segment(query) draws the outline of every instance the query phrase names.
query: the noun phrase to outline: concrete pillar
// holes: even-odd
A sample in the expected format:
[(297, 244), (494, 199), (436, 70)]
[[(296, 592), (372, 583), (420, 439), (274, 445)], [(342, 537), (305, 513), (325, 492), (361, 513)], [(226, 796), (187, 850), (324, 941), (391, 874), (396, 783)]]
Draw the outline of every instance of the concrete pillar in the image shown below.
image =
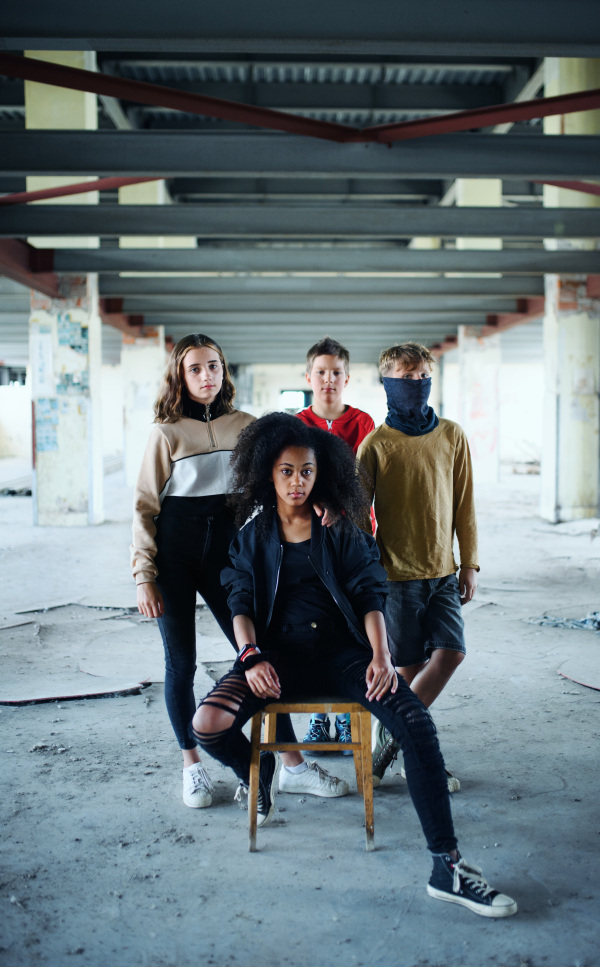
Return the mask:
[[(119, 187), (119, 203), (129, 205), (156, 205), (171, 204), (171, 200), (164, 180), (134, 185)], [(197, 248), (197, 238), (193, 236), (126, 236), (120, 238), (120, 247), (127, 248)]]
[(459, 326), (458, 346), (459, 356), (459, 421), (468, 438), (473, 463), (474, 477), (476, 483), (496, 483), (499, 478), (499, 448), (498, 439), (499, 417), (499, 374), (501, 359), (500, 335), (480, 338), (476, 327)]
[(556, 276), (546, 276), (546, 312), (544, 322), (544, 364), (545, 370), (544, 431), (542, 459), (541, 517), (554, 523), (597, 516), (600, 496), (599, 477), (600, 451), (599, 439), (600, 421), (599, 393), (600, 389), (600, 320), (597, 314), (585, 310), (585, 283)]
[(126, 481), (132, 487), (136, 482), (148, 438), (154, 419), (154, 405), (160, 384), (165, 371), (166, 359), (164, 327), (160, 326), (153, 330), (147, 330), (147, 335), (143, 338), (134, 338), (124, 334), (121, 355), (124, 407), (124, 462)]
[(81, 526), (101, 523), (103, 519), (103, 484), (101, 387), (101, 322), (98, 312), (98, 287), (96, 274), (73, 282), (69, 298), (54, 301), (32, 292), (30, 323), (30, 362), (31, 368), (34, 436), (33, 461), (33, 491), (34, 523), (43, 526)]
[[(545, 379), (544, 408), (544, 433), (541, 470), (542, 482), (540, 511), (543, 518), (555, 523), (598, 516), (600, 499), (599, 448), (600, 416), (598, 394), (600, 390), (600, 322), (596, 307), (586, 292), (586, 277), (546, 276), (546, 312), (544, 322), (544, 357)], [(600, 59), (547, 58), (545, 62), (545, 95), (552, 96), (600, 86)], [(600, 109), (544, 119), (544, 133), (549, 134), (600, 134)], [(599, 197), (544, 185), (544, 206), (594, 207), (600, 204)], [(568, 239), (552, 239), (545, 242), (547, 248), (596, 248), (594, 240)]]
[[(97, 100), (96, 95), (33, 82), (25, 81), (25, 124), (27, 129), (97, 130)], [(94, 51), (25, 51), (25, 56), (86, 70), (96, 70), (96, 55)], [(39, 248), (71, 247), (76, 248), (97, 248), (100, 240), (96, 237), (30, 237), (29, 242)], [(28, 176), (26, 180), (28, 191), (44, 189), (94, 179), (93, 177), (54, 176)], [(76, 195), (36, 202), (32, 204), (97, 204), (99, 200), (98, 191), (83, 195)]]
[(432, 368), (432, 376), (431, 391), (429, 403), (438, 415), (441, 415), (443, 400), (443, 355), (436, 364)]

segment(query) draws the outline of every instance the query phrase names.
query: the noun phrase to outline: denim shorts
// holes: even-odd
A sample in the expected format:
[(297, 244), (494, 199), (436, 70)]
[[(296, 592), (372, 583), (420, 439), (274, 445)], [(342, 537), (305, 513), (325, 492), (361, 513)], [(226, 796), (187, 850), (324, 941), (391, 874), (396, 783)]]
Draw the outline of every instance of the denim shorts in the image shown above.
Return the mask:
[(388, 581), (389, 594), (386, 601), (385, 616), (389, 646), (395, 667), (404, 667), (425, 662), (435, 649), (447, 649), (465, 653), (464, 630), (458, 580), (454, 573), (440, 578), (403, 581)]

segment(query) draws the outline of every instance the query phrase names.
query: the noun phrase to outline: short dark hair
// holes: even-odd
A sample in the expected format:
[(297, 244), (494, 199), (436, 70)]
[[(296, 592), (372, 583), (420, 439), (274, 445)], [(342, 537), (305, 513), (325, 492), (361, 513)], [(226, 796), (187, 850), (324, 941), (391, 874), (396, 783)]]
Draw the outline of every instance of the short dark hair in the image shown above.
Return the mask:
[(322, 355), (329, 355), (337, 357), (343, 362), (346, 374), (349, 373), (350, 356), (349, 351), (336, 340), (327, 336), (310, 348), (307, 354), (306, 369), (307, 374), (310, 375), (316, 358)]
[(230, 495), (227, 501), (234, 507), (236, 523), (239, 528), (258, 511), (263, 511), (256, 519), (257, 534), (261, 540), (266, 537), (277, 502), (272, 476), (273, 464), (281, 452), (288, 447), (299, 447), (314, 450), (317, 464), (317, 478), (311, 498), (327, 509), (334, 525), (343, 528), (353, 523), (360, 524), (368, 514), (369, 506), (366, 489), (363, 485), (363, 472), (357, 467), (353, 452), (341, 438), (314, 427), (310, 427), (294, 416), (282, 413), (270, 413), (261, 417), (242, 430), (231, 459), (232, 478)]

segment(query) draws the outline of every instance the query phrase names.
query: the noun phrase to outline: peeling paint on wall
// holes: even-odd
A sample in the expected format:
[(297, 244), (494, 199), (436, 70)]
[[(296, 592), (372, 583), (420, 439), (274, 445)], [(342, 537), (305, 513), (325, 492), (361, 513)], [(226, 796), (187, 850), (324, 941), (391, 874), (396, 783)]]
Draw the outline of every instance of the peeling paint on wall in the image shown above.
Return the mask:
[(50, 452), (58, 450), (58, 441), (57, 430), (59, 421), (58, 402), (56, 398), (40, 398), (35, 403), (35, 430), (36, 452)]
[(57, 317), (57, 323), (58, 343), (62, 346), (68, 346), (77, 352), (87, 355), (89, 347), (89, 329), (87, 325), (82, 325), (81, 322), (73, 321), (72, 317), (70, 313), (59, 313)]

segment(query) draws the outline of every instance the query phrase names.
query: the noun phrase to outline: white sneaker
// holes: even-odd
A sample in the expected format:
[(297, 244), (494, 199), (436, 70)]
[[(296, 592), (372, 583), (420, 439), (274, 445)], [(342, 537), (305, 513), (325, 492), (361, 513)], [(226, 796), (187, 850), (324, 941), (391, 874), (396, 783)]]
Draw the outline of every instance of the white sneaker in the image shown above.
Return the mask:
[(186, 806), (193, 808), (204, 808), (209, 807), (212, 803), (212, 797), (213, 787), (212, 782), (208, 774), (200, 762), (199, 762), (183, 769), (183, 801)]
[(279, 791), (289, 793), (299, 793), (329, 798), (346, 796), (349, 792), (349, 786), (345, 781), (331, 775), (316, 762), (307, 763), (307, 769), (298, 774), (289, 772), (285, 767), (281, 769), (279, 780)]

